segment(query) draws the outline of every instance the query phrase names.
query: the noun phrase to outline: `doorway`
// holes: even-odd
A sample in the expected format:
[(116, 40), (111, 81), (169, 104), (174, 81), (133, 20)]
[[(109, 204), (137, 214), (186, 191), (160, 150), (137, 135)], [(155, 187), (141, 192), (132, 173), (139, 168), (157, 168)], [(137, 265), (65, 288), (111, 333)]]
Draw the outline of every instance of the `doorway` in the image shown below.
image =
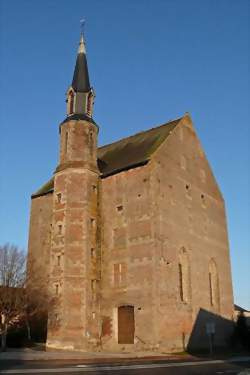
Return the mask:
[(119, 307), (118, 308), (118, 343), (121, 344), (133, 344), (134, 342), (135, 323), (134, 316), (134, 306), (121, 306)]

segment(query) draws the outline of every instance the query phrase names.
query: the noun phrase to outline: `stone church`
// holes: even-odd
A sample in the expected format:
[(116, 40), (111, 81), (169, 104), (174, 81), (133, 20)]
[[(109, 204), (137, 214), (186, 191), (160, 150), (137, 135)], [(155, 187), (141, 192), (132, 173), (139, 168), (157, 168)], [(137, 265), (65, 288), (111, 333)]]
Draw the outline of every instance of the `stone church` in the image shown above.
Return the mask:
[(93, 119), (94, 91), (90, 84), (84, 39), (81, 35), (72, 83), (67, 92), (67, 116), (59, 127), (60, 146), (59, 161), (52, 178), (31, 197), (31, 207), (28, 262), (28, 274), (40, 288), (47, 289), (50, 300), (48, 315), (47, 347), (55, 348), (88, 350), (137, 351), (141, 350), (174, 351), (205, 348), (209, 345), (208, 332), (211, 325), (214, 344), (220, 346), (226, 345), (232, 328), (233, 298), (227, 229), (224, 200), (196, 133), (189, 114), (102, 147), (97, 146), (99, 127)]

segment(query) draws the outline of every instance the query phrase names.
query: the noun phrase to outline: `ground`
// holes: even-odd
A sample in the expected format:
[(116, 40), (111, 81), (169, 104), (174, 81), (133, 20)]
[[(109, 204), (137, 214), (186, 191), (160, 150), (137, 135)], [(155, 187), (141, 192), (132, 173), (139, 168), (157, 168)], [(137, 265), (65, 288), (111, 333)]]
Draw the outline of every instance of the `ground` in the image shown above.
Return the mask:
[(155, 352), (150, 355), (144, 353), (136, 354), (136, 356), (131, 353), (96, 353), (49, 352), (38, 352), (31, 350), (20, 350), (0, 353), (0, 374), (39, 374), (43, 373), (50, 374), (58, 373), (63, 374), (91, 374), (102, 375), (117, 373), (120, 375), (188, 375), (206, 375), (221, 374), (250, 375), (250, 356), (240, 357), (235, 356), (230, 358), (223, 356), (219, 358), (194, 357), (187, 355), (162, 355), (156, 356)]

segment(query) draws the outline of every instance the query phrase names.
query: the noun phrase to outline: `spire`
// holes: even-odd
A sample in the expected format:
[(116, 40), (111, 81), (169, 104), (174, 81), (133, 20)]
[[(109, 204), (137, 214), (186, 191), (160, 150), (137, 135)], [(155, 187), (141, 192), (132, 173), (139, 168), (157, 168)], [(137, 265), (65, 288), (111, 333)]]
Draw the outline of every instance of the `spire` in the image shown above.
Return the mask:
[(73, 88), (75, 92), (89, 92), (91, 87), (90, 86), (88, 70), (86, 54), (85, 42), (84, 40), (83, 33), (81, 33), (77, 57), (72, 83), (72, 88)]
[[(80, 39), (77, 56), (74, 72), (72, 83), (67, 92), (67, 116), (78, 115), (83, 115), (92, 118), (93, 113), (93, 109), (95, 94), (93, 89), (90, 85), (89, 78), (87, 62), (85, 42), (84, 37), (83, 30), (82, 28)], [(83, 21), (82, 24), (83, 29)]]

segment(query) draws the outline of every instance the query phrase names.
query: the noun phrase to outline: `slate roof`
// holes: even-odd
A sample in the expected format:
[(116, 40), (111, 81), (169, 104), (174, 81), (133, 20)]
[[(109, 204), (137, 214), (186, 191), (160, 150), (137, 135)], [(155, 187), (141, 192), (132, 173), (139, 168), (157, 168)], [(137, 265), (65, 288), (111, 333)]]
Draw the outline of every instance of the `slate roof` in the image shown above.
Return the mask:
[(249, 311), (236, 304), (234, 304), (234, 310), (240, 312), (249, 312)]
[(78, 53), (75, 68), (72, 82), (72, 86), (76, 93), (77, 92), (89, 92), (90, 90), (89, 74), (88, 73), (87, 59), (85, 53)]
[[(181, 118), (180, 118), (149, 130), (138, 133), (134, 135), (104, 146), (98, 148), (97, 152), (98, 160), (97, 160), (99, 169), (101, 173), (101, 177), (104, 178), (122, 171), (142, 165), (146, 164), (150, 159), (151, 156), (155, 151), (170, 134), (175, 127), (180, 122)], [(47, 183), (42, 186), (39, 190), (32, 195), (32, 198), (52, 192), (54, 185), (54, 178), (51, 178)]]

